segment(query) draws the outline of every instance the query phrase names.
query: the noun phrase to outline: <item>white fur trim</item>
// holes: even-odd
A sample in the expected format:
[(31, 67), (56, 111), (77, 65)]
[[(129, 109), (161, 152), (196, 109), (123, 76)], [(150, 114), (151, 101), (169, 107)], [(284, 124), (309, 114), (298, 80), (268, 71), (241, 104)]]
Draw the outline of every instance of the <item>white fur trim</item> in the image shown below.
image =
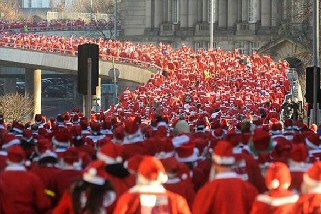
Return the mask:
[(13, 128), (13, 132), (14, 131), (21, 134), (24, 132), (22, 130), (17, 128)]
[(178, 178), (170, 178), (172, 179), (168, 179), (166, 183), (167, 184), (175, 184), (180, 182), (181, 180)]
[(3, 156), (7, 156), (9, 154), (5, 151), (0, 151), (0, 155)]
[(143, 133), (142, 135), (140, 128), (137, 132), (131, 135), (127, 135), (124, 137), (123, 144), (131, 144), (139, 142), (142, 142), (144, 140)]
[(184, 144), (189, 142), (190, 138), (189, 136), (185, 135), (179, 135), (181, 136), (177, 136), (172, 139), (173, 146), (176, 148)]
[(52, 140), (53, 145), (54, 145), (67, 148), (70, 146), (70, 141), (65, 142), (61, 142), (55, 139), (57, 138), (53, 137)]
[(166, 126), (164, 127), (168, 128), (168, 124), (166, 122), (162, 121), (158, 123), (156, 127), (159, 128), (161, 126)]
[(313, 165), (308, 163), (302, 162), (298, 162), (291, 160), (289, 162), (289, 166), (290, 172), (307, 172), (307, 170)]
[(296, 195), (291, 196), (283, 197), (274, 198), (267, 195), (266, 195), (261, 194), (257, 196), (256, 200), (275, 207), (284, 205), (289, 204), (293, 204), (297, 202), (300, 196)]
[(121, 163), (123, 160), (121, 156), (118, 156), (115, 158), (105, 155), (101, 152), (99, 152), (98, 151), (97, 156), (98, 159), (103, 161), (108, 164), (112, 164)]
[(319, 149), (319, 146), (318, 146), (314, 144), (306, 138), (305, 141), (307, 146), (313, 149)]
[(279, 180), (275, 179), (274, 180), (273, 179), (268, 187), (271, 189), (277, 189), (280, 185), (280, 184)]
[(184, 180), (186, 180), (188, 177), (189, 176), (185, 173), (181, 175), (181, 179)]
[(136, 183), (140, 185), (152, 185), (166, 183), (168, 179), (168, 178), (167, 174), (163, 173), (160, 173), (157, 179), (155, 180), (150, 180), (144, 177), (142, 174), (138, 173), (137, 176), (137, 181)]
[(213, 154), (212, 157), (215, 163), (220, 164), (227, 165), (231, 165), (235, 163), (235, 157), (231, 157), (219, 156), (215, 154)]
[(83, 179), (88, 182), (94, 184), (99, 185), (103, 185), (105, 183), (105, 179), (101, 177), (94, 175), (93, 176), (90, 172), (88, 173), (84, 173), (83, 175)]
[(306, 172), (303, 176), (303, 179), (304, 183), (305, 183), (310, 186), (315, 187), (320, 187), (321, 189), (321, 181), (317, 180), (315, 180), (309, 177), (307, 173)]
[(154, 156), (159, 159), (165, 159), (170, 157), (174, 157), (175, 153), (175, 151), (169, 152), (165, 152), (161, 151), (163, 152), (156, 153)]
[(274, 135), (281, 135), (283, 133), (282, 130), (271, 130), (271, 134)]
[(12, 146), (15, 145), (19, 145), (20, 144), (20, 140), (18, 139), (14, 139), (12, 140), (7, 143), (2, 145), (3, 150), (4, 149), (7, 149)]
[(20, 164), (9, 163), (9, 165), (3, 170), (8, 171), (26, 171), (26, 170), (25, 166), (24, 166)]
[(49, 150), (47, 150), (39, 156), (39, 159), (46, 158), (44, 157), (49, 157), (58, 158), (57, 154)]
[(214, 179), (226, 179), (235, 178), (242, 179), (237, 173), (233, 172), (224, 172), (216, 174), (215, 173)]
[(187, 157), (179, 157), (177, 153), (176, 153), (175, 157), (177, 160), (177, 161), (182, 163), (189, 162), (194, 162), (198, 160), (199, 150), (196, 148), (193, 149), (193, 154), (191, 156)]
[(136, 185), (129, 190), (129, 192), (138, 192), (143, 193), (141, 192), (156, 193), (165, 193), (166, 191), (166, 190), (163, 186), (159, 184), (149, 185), (142, 185), (138, 184)]

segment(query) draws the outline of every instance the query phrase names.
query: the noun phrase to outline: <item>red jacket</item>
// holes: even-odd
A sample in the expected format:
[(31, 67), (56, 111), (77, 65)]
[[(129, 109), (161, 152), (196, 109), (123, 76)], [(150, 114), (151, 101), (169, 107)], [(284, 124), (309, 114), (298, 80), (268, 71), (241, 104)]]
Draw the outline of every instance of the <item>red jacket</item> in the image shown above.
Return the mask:
[(321, 213), (321, 206), (320, 208), (321, 200), (321, 195), (320, 193), (318, 194), (306, 194), (301, 196), (299, 200), (296, 204), (294, 208), (292, 213), (295, 214), (317, 214)]
[(184, 197), (187, 201), (190, 208), (192, 208), (193, 202), (195, 197), (195, 193), (193, 184), (192, 182), (187, 180), (183, 180), (183, 181), (178, 178), (173, 178), (175, 179), (169, 179), (164, 185), (165, 189), (180, 195)]
[(48, 189), (49, 187), (49, 182), (52, 177), (62, 169), (60, 169), (55, 167), (39, 166), (33, 166), (29, 171), (37, 175), (43, 182), (45, 188)]
[(82, 171), (73, 169), (70, 169), (66, 170), (61, 170), (56, 173), (53, 175), (52, 176), (49, 181), (49, 190), (53, 191), (55, 194), (55, 196), (54, 205), (58, 203), (65, 191), (69, 189), (73, 182), (82, 178)]
[(233, 172), (229, 172), (227, 173), (220, 173), (216, 175), (214, 180), (209, 182), (200, 189), (196, 196), (194, 200), (193, 209), (193, 213), (204, 213), (208, 214), (212, 213), (229, 214), (235, 213), (242, 214), (247, 214), (250, 212), (253, 203), (258, 193), (255, 187), (249, 183), (239, 178), (237, 174)]
[(273, 191), (272, 191), (268, 194), (261, 194), (257, 197), (255, 202), (254, 202), (251, 214), (277, 214), (275, 213), (282, 214), (291, 213), (292, 210), (299, 198), (300, 197), (291, 191), (285, 190), (275, 190)]
[[(166, 190), (161, 186), (156, 188), (152, 188), (149, 186), (142, 186), (136, 185), (126, 193), (121, 196), (116, 205), (116, 207), (113, 213), (116, 214), (133, 214), (156, 213), (160, 213), (183, 214), (189, 214), (191, 213), (189, 209), (188, 205), (185, 199), (181, 196), (172, 192)], [(155, 203), (152, 204), (148, 203), (143, 203), (150, 200), (151, 198)]]
[(37, 176), (30, 172), (26, 171), (25, 167), (21, 166), (8, 166), (0, 175), (0, 179), (3, 185), (2, 187), (3, 195), (5, 195), (6, 199), (9, 204), (11, 208), (13, 208), (15, 213), (33, 214), (36, 213), (43, 213), (50, 208), (50, 202), (49, 198), (45, 194), (44, 187), (41, 181)]

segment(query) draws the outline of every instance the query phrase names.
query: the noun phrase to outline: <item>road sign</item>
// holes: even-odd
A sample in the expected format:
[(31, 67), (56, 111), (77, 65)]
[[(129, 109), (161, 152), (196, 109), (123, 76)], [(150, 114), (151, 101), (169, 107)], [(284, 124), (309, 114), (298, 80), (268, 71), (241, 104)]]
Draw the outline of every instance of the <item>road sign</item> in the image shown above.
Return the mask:
[[(114, 79), (114, 69), (113, 68), (108, 71), (108, 75), (113, 81)], [(115, 72), (116, 78), (118, 78), (120, 74), (120, 73), (119, 69), (115, 68)]]

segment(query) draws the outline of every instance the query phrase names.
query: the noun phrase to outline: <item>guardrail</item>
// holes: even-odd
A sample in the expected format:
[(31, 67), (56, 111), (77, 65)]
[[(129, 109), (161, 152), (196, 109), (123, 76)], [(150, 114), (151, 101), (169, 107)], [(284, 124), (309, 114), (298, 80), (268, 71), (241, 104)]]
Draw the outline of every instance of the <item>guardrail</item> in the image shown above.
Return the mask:
[[(108, 26), (90, 25), (86, 25), (82, 26), (82, 25), (75, 26), (71, 25), (72, 26), (63, 25), (65, 26), (43, 26), (20, 28), (6, 28), (4, 27), (0, 28), (0, 32), (20, 33), (38, 32), (55, 31), (82, 31), (91, 30), (89, 31), (98, 30), (112, 30), (115, 28), (112, 26)], [(116, 27), (119, 29), (122, 27), (120, 26)]]
[[(13, 43), (8, 43), (1, 41), (0, 42), (0, 47), (9, 48), (19, 49), (33, 51), (45, 53), (58, 54), (69, 56), (77, 56), (78, 54), (78, 50), (70, 49), (63, 49), (47, 47), (30, 45), (21, 44)], [(141, 68), (158, 72), (162, 72), (162, 67), (158, 66), (152, 62), (148, 62), (136, 59), (120, 57), (100, 53), (99, 55), (101, 60), (106, 61), (112, 61), (113, 59), (117, 63), (127, 64), (133, 66), (137, 66)], [(47, 50), (46, 51), (42, 50), (43, 48)]]

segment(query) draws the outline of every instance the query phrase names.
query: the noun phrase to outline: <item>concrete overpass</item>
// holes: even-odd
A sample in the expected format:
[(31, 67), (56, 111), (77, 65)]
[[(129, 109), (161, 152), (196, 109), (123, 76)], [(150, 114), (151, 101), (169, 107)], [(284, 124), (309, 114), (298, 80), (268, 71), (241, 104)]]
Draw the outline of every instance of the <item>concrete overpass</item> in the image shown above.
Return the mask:
[[(59, 53), (50, 53), (31, 50), (0, 47), (0, 64), (10, 67), (18, 67), (25, 68), (27, 72), (25, 72), (26, 76), (26, 93), (34, 98), (34, 113), (41, 113), (41, 70), (47, 70), (61, 72), (67, 74), (77, 75), (78, 63), (78, 56), (72, 56)], [(136, 65), (116, 62), (115, 66), (120, 72), (119, 79), (140, 83), (147, 82), (150, 78), (152, 74), (156, 72), (158, 68), (151, 69), (149, 70), (142, 67), (147, 65), (140, 66)], [(108, 72), (113, 67), (112, 62), (100, 60), (99, 63), (99, 73), (101, 78), (110, 78)], [(6, 72), (0, 72), (1, 76), (10, 75), (10, 69)], [(97, 97), (101, 96), (100, 87), (97, 87)]]

